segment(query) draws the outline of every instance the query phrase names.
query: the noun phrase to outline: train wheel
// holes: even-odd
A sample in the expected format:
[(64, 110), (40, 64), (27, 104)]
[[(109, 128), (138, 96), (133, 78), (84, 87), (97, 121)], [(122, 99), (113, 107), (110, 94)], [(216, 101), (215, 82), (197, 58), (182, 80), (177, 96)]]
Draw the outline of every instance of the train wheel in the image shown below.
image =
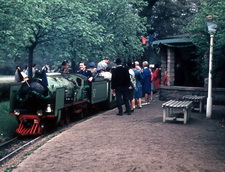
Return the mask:
[(88, 108), (87, 104), (83, 104), (81, 114), (80, 112), (80, 117), (81, 119), (87, 117), (88, 112)]
[(88, 109), (90, 109), (90, 106), (89, 108), (87, 103), (85, 103), (83, 109), (84, 116), (86, 117), (90, 115)]
[(41, 128), (41, 133), (43, 134), (47, 132), (46, 126), (45, 123), (42, 123), (40, 124)]
[(71, 122), (71, 115), (70, 114), (66, 114), (65, 117), (65, 123), (68, 124)]
[(64, 126), (66, 122), (65, 115), (65, 110), (62, 110), (61, 113), (61, 117), (59, 122), (59, 126)]
[(65, 120), (62, 116), (59, 122), (59, 126), (64, 126), (65, 124)]

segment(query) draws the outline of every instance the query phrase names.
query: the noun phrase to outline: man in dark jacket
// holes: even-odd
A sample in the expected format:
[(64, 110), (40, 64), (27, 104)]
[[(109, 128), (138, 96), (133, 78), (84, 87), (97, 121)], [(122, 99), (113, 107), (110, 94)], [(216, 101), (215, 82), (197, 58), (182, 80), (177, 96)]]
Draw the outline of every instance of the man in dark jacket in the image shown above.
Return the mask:
[(124, 68), (122, 65), (122, 60), (118, 58), (117, 58), (115, 62), (117, 66), (116, 68), (112, 70), (112, 80), (111, 86), (113, 90), (116, 94), (117, 107), (119, 112), (117, 115), (123, 115), (122, 101), (122, 97), (123, 98), (126, 109), (126, 113), (129, 115), (131, 114), (131, 110), (129, 102), (129, 94), (130, 78), (128, 69)]
[(86, 63), (84, 62), (80, 62), (79, 65), (79, 69), (81, 70), (77, 71), (77, 74), (81, 74), (85, 76), (86, 76), (88, 81), (91, 82), (93, 81), (93, 75), (90, 70), (87, 70), (86, 67)]

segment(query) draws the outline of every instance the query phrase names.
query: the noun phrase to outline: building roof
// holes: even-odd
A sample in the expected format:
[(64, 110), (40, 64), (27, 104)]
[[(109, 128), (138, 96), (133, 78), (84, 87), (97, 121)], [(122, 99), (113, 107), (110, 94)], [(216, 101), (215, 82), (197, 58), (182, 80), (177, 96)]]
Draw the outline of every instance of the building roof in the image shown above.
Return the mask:
[(174, 38), (172, 39), (165, 39), (153, 41), (153, 45), (157, 45), (161, 43), (162, 44), (173, 44), (188, 43), (192, 43), (192, 41), (190, 39), (186, 38)]

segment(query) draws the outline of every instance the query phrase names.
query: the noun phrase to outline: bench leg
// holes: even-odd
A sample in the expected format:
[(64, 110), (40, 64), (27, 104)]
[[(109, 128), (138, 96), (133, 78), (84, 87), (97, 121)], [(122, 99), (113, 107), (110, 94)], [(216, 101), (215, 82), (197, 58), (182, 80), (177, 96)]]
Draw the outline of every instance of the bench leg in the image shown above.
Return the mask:
[(187, 112), (188, 114), (188, 122), (190, 120), (191, 116), (192, 107), (190, 107)]
[(186, 124), (188, 119), (188, 109), (184, 109), (184, 124)]
[(167, 109), (165, 106), (163, 109), (163, 123), (167, 122), (166, 121), (166, 115), (167, 111), (166, 113)]
[(202, 113), (203, 109), (203, 103), (204, 102), (200, 101), (199, 110), (200, 113)]
[(173, 114), (173, 108), (168, 108), (167, 115), (168, 116), (172, 114)]

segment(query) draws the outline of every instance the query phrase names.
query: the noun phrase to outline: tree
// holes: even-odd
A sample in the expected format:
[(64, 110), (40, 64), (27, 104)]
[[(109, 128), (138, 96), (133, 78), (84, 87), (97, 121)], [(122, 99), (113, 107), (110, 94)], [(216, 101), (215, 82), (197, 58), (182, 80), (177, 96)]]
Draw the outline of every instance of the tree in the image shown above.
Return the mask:
[(69, 16), (71, 9), (70, 3), (67, 7), (67, 1), (61, 0), (50, 1), (34, 0), (30, 0), (24, 1), (16, 4), (21, 6), (22, 13), (17, 14), (19, 17), (18, 26), (15, 32), (19, 32), (21, 36), (17, 40), (28, 49), (29, 55), (28, 61), (29, 67), (29, 78), (33, 77), (32, 76), (32, 71), (31, 67), (33, 64), (33, 58), (34, 50), (38, 45), (46, 42), (53, 41), (56, 36), (64, 30), (63, 25), (65, 19)]
[(130, 3), (126, 3), (129, 1), (122, 1), (118, 0), (112, 1), (108, 0), (107, 4), (101, 6), (101, 11), (99, 15), (98, 23), (104, 27), (104, 41), (102, 45), (101, 45), (103, 50), (106, 54), (110, 54), (116, 57), (127, 58), (134, 58), (142, 54), (144, 50), (140, 40), (141, 35), (145, 34), (146, 30), (145, 25), (145, 19), (140, 17), (138, 14), (146, 4), (135, 1), (130, 1)]
[(192, 20), (192, 16), (198, 11), (201, 0), (161, 0), (155, 2), (152, 7), (150, 19), (149, 17), (148, 22), (150, 26), (149, 31), (153, 33), (157, 36), (158, 39), (165, 37), (181, 34), (182, 32), (183, 27), (191, 20)]
[(23, 49), (23, 52), (28, 50), (29, 56), (28, 60), (29, 68), (29, 79), (32, 75), (32, 71), (31, 67), (33, 63), (33, 57), (34, 51), (38, 44), (48, 41), (52, 41), (55, 35), (57, 27), (61, 21), (61, 19), (65, 17), (67, 13), (67, 6), (66, 8), (63, 0), (50, 1), (34, 0), (17, 0), (15, 1), (11, 1), (7, 4), (7, 8), (1, 8), (8, 10), (4, 10), (4, 14), (11, 19), (9, 22), (9, 26), (15, 26), (13, 27), (4, 28), (3, 32), (7, 33), (5, 41), (6, 45), (10, 45), (9, 47), (15, 51), (10, 54), (15, 55), (19, 50)]
[[(191, 20), (192, 20), (194, 14), (199, 10), (200, 4), (203, 0), (149, 0), (145, 0), (145, 2), (148, 2), (148, 6), (145, 7), (143, 12), (139, 15), (147, 17), (147, 26), (146, 24), (148, 34), (144, 36), (146, 36), (146, 37), (150, 36), (155, 39), (161, 39), (176, 36), (183, 34), (182, 31), (183, 27)], [(151, 61), (151, 63), (160, 63), (160, 60), (155, 52), (153, 48), (151, 48), (151, 44), (147, 44), (144, 55), (141, 60), (144, 60)]]
[[(41, 55), (43, 50), (47, 55), (51, 51), (58, 52), (54, 58), (56, 59), (68, 58), (72, 61), (82, 59), (87, 60), (91, 57), (95, 58), (101, 55), (108, 55), (125, 58), (141, 55), (144, 49), (141, 44), (140, 37), (145, 30), (144, 24), (144, 20), (138, 16), (137, 10), (141, 9), (142, 3), (136, 0), (128, 1), (96, 0), (91, 2), (86, 0), (79, 0), (75, 1), (65, 0), (46, 1), (40, 0), (16, 0), (9, 3), (4, 3), (9, 6), (4, 10), (4, 14), (8, 17), (6, 22), (2, 24), (5, 25), (8, 21), (10, 26), (15, 26), (13, 27), (3, 28), (3, 33), (7, 33), (6, 37), (7, 39), (6, 45), (10, 45), (10, 49), (16, 50), (10, 53), (14, 57), (21, 50), (20, 52), (27, 52), (24, 50), (28, 50), (29, 56), (29, 65), (31, 66), (33, 62), (33, 55), (37, 54)], [(11, 50), (5, 48), (6, 46), (2, 49), (7, 53)], [(31, 67), (29, 72), (31, 76)], [(134, 9), (134, 4), (136, 5)]]
[(67, 21), (66, 28), (66, 32), (62, 35), (62, 39), (59, 39), (58, 42), (63, 40), (64, 44), (60, 44), (62, 50), (64, 50), (61, 55), (68, 58), (72, 61), (98, 61), (104, 56), (109, 56), (113, 59), (117, 57), (126, 58), (130, 58), (138, 56), (142, 54), (144, 50), (141, 44), (140, 37), (141, 34), (146, 31), (144, 25), (144, 20), (140, 18), (137, 10), (141, 10), (141, 7), (145, 4), (135, 1), (118, 1), (106, 0), (86, 1), (82, 0), (83, 7), (73, 12), (73, 13)]
[[(225, 40), (224, 36), (225, 28), (225, 15), (224, 17), (225, 9), (225, 3), (223, 0), (213, 1), (208, 0), (203, 2), (202, 2), (200, 11), (196, 14), (194, 20), (190, 22), (191, 23), (187, 26), (185, 31), (189, 32), (189, 34), (194, 43), (197, 48), (197, 52), (196, 53), (198, 56), (197, 63), (199, 64), (196, 72), (198, 76), (200, 76), (204, 78), (206, 78), (208, 74), (208, 67), (209, 61), (208, 63), (209, 47), (209, 34), (207, 30), (206, 23), (206, 22), (211, 21), (212, 21), (216, 22), (218, 26), (217, 30), (215, 34), (213, 63), (213, 82), (214, 82), (213, 86), (218, 87), (224, 87), (225, 85), (224, 81), (225, 79), (225, 72), (224, 68), (225, 62)], [(211, 16), (209, 15), (213, 16), (210, 20), (206, 18), (208, 17), (206, 16)]]
[(151, 25), (152, 23), (151, 19), (152, 17), (152, 13), (153, 7), (157, 1), (160, 1), (158, 0), (145, 0), (143, 1), (147, 2), (148, 5), (146, 6), (141, 14), (143, 16), (147, 17), (147, 25)]
[(93, 4), (87, 1), (76, 1), (75, 3), (71, 2), (70, 5), (74, 7), (70, 10), (70, 15), (67, 17), (66, 22), (61, 25), (63, 31), (58, 35), (56, 40), (55, 45), (60, 52), (59, 58), (61, 57), (66, 58), (72, 60), (70, 61), (86, 60), (90, 58), (91, 52), (95, 51), (95, 48), (98, 49), (98, 45), (103, 41), (101, 36), (102, 30), (102, 26), (95, 22), (95, 18), (97, 18), (97, 14), (98, 8), (97, 4), (93, 3)]

